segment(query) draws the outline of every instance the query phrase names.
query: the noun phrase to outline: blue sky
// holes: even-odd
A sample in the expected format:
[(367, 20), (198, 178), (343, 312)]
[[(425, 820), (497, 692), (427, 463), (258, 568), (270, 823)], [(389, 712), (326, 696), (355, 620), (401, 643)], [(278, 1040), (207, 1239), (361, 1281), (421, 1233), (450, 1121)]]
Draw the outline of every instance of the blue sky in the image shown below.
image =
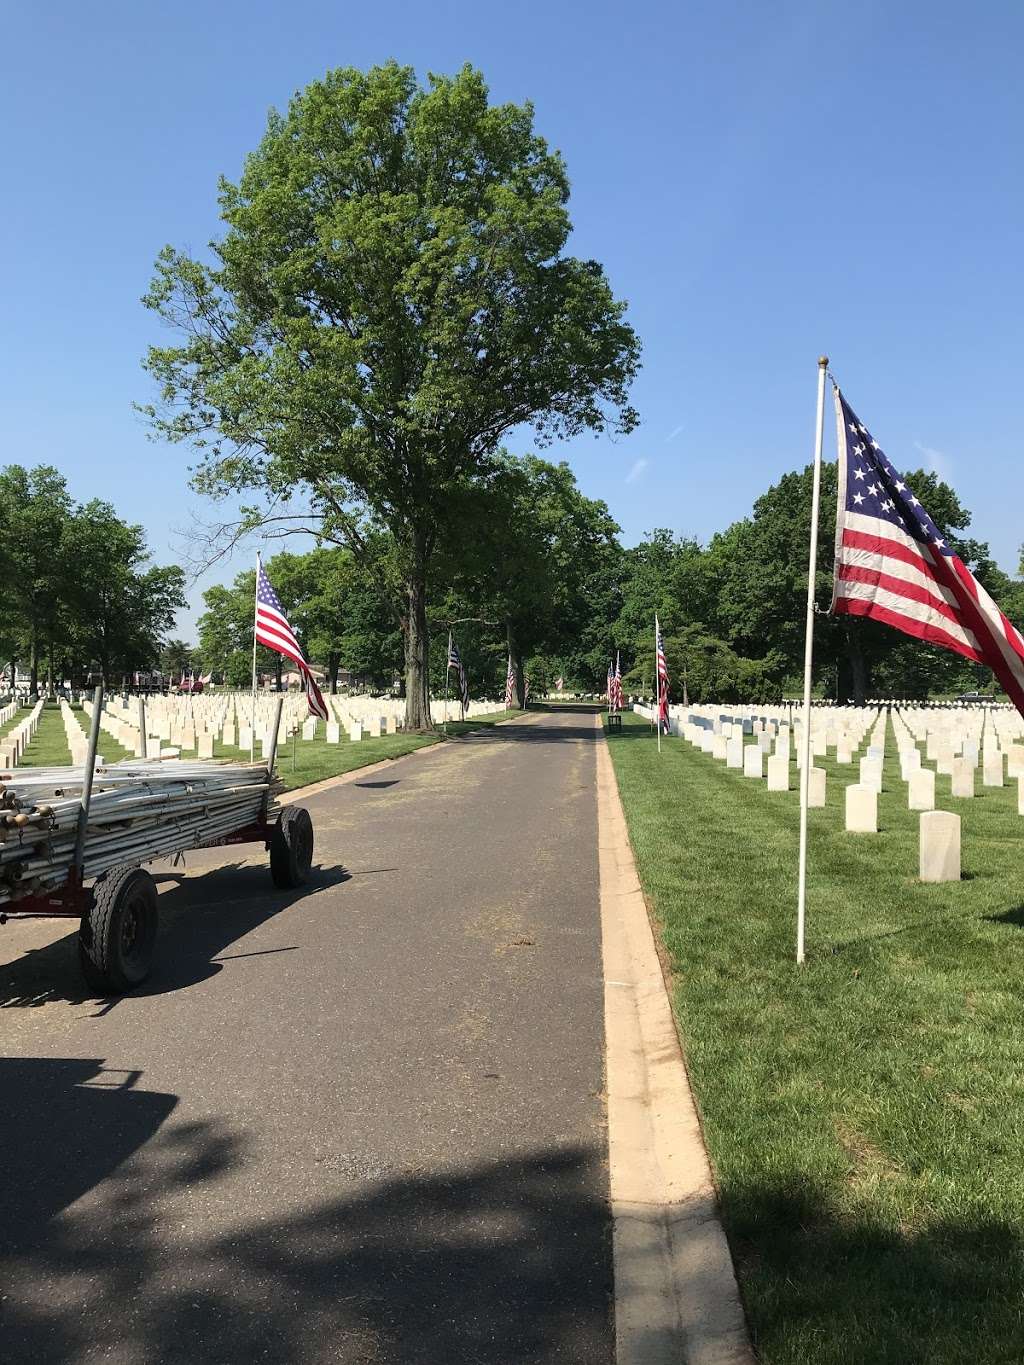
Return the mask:
[[(102, 495), (147, 528), (156, 559), (180, 559), (177, 533), (205, 508), (187, 489), (188, 452), (150, 442), (131, 404), (153, 396), (139, 359), (162, 330), (139, 302), (163, 243), (200, 249), (216, 232), (216, 177), (235, 177), (273, 107), (332, 65), (364, 66), (393, 57), (425, 71), (452, 71), (468, 60), (485, 72), (494, 100), (534, 101), (538, 130), (564, 154), (573, 184), (574, 253), (602, 260), (644, 343), (644, 368), (633, 393), (643, 424), (628, 440), (586, 437), (548, 454), (569, 458), (586, 493), (606, 499), (631, 543), (654, 525), (705, 538), (747, 512), (757, 493), (810, 458), (817, 355), (826, 350), (840, 383), (897, 466), (934, 468), (952, 482), (1004, 569), (1016, 570), (1024, 493), (1018, 413), (1022, 351), (1021, 52), (1024, 48), (1024, 8), (1015, 0), (858, 3), (716, 0), (703, 3), (391, 3), (127, 3), (9, 7), (0, 77), (4, 127), (4, 211), (0, 217), (0, 462), (56, 463), (79, 499)], [(204, 580), (220, 581), (250, 561), (242, 555)]]

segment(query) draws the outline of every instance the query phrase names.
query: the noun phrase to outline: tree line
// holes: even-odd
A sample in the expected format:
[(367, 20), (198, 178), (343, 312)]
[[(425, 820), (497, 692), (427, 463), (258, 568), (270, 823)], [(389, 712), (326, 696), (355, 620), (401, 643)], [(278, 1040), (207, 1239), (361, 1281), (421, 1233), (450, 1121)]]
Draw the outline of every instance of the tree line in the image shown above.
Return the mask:
[[(535, 695), (562, 677), (568, 690), (601, 692), (610, 662), (620, 654), (626, 690), (652, 692), (655, 611), (661, 619), (674, 700), (738, 702), (797, 696), (802, 688), (803, 631), (811, 500), (811, 468), (788, 474), (756, 500), (750, 513), (704, 543), (663, 529), (650, 532), (638, 546), (626, 547), (605, 502), (583, 496), (568, 465), (501, 454), (501, 474), (462, 505), (461, 534), (444, 547), (425, 605), (432, 639), (428, 678), (435, 697), (444, 689), (448, 622), (459, 622), (454, 631), (473, 691), (500, 695), (511, 656), (521, 705), (526, 672)], [(375, 588), (375, 579), (347, 548), (321, 547), (307, 554), (279, 553), (266, 562), (267, 571), (310, 657), (324, 666), (333, 689), (342, 665), (373, 687), (389, 688), (404, 677), (402, 636)], [(869, 620), (821, 614), (816, 625), (816, 678), (820, 695), (859, 703), (874, 695), (920, 698), (993, 687), (991, 671), (943, 650), (927, 647)], [(207, 591), (194, 662), (236, 686), (246, 686), (251, 670), (254, 570)], [(950, 543), (1016, 624), (1024, 627), (1024, 583), (1001, 572), (984, 543), (969, 536), (970, 516), (953, 491), (934, 474), (919, 470), (904, 476)], [(825, 526), (835, 499), (836, 465), (823, 467), (823, 520), (816, 595), (822, 609), (832, 600), (832, 544)], [(280, 656), (259, 650), (261, 672), (280, 666)], [(396, 551), (382, 532), (375, 549), (387, 562)]]
[(43, 677), (49, 690), (64, 680), (79, 687), (90, 674), (117, 681), (155, 664), (164, 635), (185, 603), (184, 575), (180, 567), (150, 565), (143, 528), (120, 519), (111, 503), (96, 499), (79, 504), (73, 500), (64, 477), (54, 467), (10, 465), (0, 470), (0, 576), (5, 586), (0, 602), (0, 655), (14, 680), (18, 663), (29, 669), (31, 692), (36, 693)]

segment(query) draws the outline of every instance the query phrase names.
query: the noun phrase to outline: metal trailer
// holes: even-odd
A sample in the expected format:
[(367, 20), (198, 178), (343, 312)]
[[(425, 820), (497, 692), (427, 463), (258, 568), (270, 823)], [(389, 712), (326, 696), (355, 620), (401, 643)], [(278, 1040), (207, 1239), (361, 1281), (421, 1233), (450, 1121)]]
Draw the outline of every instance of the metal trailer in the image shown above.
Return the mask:
[[(98, 739), (103, 688), (96, 688), (74, 858), (66, 882), (58, 888), (26, 895), (0, 910), (0, 926), (11, 919), (48, 917), (79, 919), (78, 954), (83, 975), (90, 988), (109, 994), (124, 993), (145, 980), (152, 967), (158, 926), (157, 889), (152, 875), (136, 861), (118, 865), (87, 884), (82, 871)], [(197, 844), (190, 841), (177, 851), (261, 842), (269, 853), (270, 873), (275, 885), (282, 888), (300, 887), (307, 879), (311, 868), (314, 844), (313, 826), (307, 810), (301, 806), (284, 806), (273, 824), (267, 818), (266, 801), (258, 819), (232, 832)], [(278, 701), (271, 748), (267, 763), (268, 775), (273, 775), (282, 702)], [(174, 856), (174, 849), (163, 851), (158, 857)]]

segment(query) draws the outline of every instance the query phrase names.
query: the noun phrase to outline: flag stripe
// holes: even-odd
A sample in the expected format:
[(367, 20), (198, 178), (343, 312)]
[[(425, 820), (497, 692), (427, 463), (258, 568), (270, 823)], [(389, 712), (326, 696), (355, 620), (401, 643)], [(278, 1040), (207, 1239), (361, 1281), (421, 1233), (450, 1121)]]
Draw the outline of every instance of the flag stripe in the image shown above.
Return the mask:
[(946, 606), (956, 611), (956, 596), (943, 586), (919, 564), (911, 564), (902, 559), (883, 554), (875, 554), (867, 550), (850, 548), (844, 544), (840, 551), (837, 567), (837, 572), (842, 565), (863, 569), (874, 569), (924, 592), (939, 606)]
[(868, 599), (842, 598), (841, 613), (875, 619), (923, 641), (955, 652), (976, 662), (984, 662), (980, 655), (970, 650), (939, 627), (925, 625), (900, 612), (886, 607), (875, 601)]
[(851, 584), (848, 589), (844, 589), (837, 601), (844, 604), (840, 612), (857, 615), (874, 616), (890, 625), (895, 625), (906, 633), (961, 654), (977, 662), (983, 662), (983, 656), (962, 629), (899, 595), (885, 592), (864, 584)]
[(999, 623), (1003, 617), (986, 591), (973, 577), (958, 558), (953, 557), (951, 564), (952, 574), (963, 585), (964, 613), (973, 626), (979, 641), (986, 645), (985, 660), (992, 668), (1008, 693), (1015, 698), (1015, 703), (1024, 715), (1024, 658), (1016, 649), (1013, 642), (1005, 636)]
[[(875, 569), (859, 565), (851, 565), (844, 562), (837, 567), (836, 572), (844, 583), (856, 583), (874, 585), (894, 596), (900, 596), (925, 608), (932, 614), (943, 617), (961, 630), (958, 614), (946, 600), (938, 601), (932, 592), (923, 586), (879, 569)], [(840, 590), (839, 596), (859, 595)], [(976, 640), (967, 640), (974, 648), (977, 644)]]
[(839, 459), (839, 479), (832, 612), (868, 617), (889, 624), (911, 636), (952, 651), (991, 668), (1019, 710), (1024, 714), (1024, 640), (951, 547), (836, 388), (835, 397)]

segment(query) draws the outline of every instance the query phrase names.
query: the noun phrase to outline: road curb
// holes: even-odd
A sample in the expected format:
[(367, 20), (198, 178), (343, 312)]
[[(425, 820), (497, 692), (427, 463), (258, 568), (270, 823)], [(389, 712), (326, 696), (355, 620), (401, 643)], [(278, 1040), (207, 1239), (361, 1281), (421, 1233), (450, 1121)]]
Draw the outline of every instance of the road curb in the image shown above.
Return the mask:
[(599, 863), (604, 976), (610, 1184), (612, 1211), (617, 1365), (755, 1365), (727, 1241), (719, 1219), (717, 1197), (651, 927), (634, 861), (607, 742), (602, 739), (597, 752)]

